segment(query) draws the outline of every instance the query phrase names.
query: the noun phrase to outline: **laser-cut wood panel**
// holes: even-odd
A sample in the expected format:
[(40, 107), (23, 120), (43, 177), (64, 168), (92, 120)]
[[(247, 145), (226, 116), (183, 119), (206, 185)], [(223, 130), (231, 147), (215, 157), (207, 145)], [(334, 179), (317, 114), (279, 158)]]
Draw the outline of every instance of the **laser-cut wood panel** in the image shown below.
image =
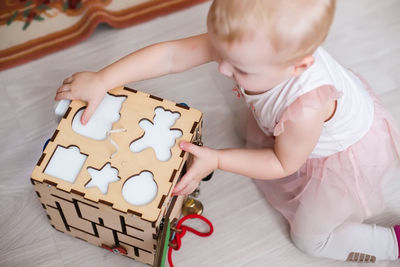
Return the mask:
[[(200, 111), (166, 100), (124, 87), (120, 87), (109, 91), (112, 96), (126, 96), (125, 100), (120, 111), (120, 119), (112, 125), (112, 129), (125, 129), (125, 131), (111, 134), (111, 139), (118, 145), (118, 151), (111, 159), (110, 157), (115, 151), (115, 146), (108, 140), (95, 140), (76, 133), (72, 128), (72, 122), (76, 113), (84, 107), (84, 103), (79, 101), (72, 101), (69, 108), (39, 160), (32, 174), (32, 182), (43, 207), (47, 212), (51, 224), (58, 230), (98, 246), (105, 245), (109, 247), (120, 246), (128, 252), (127, 256), (148, 264), (153, 264), (162, 217), (176, 218), (180, 216), (183, 197), (171, 198), (172, 189), (181, 175), (182, 169), (189, 155), (180, 150), (178, 145), (181, 140), (195, 142), (201, 133), (202, 115)], [(159, 161), (156, 157), (154, 150), (149, 148), (137, 153), (132, 152), (129, 147), (133, 141), (143, 136), (144, 132), (138, 125), (139, 121), (145, 119), (152, 122), (155, 116), (154, 112), (157, 107), (161, 107), (172, 112), (178, 112), (180, 116), (171, 128), (182, 132), (182, 136), (178, 138), (171, 150), (171, 158), (166, 161)], [(45, 173), (46, 167), (52, 159), (54, 153), (58, 147), (68, 148), (72, 146), (79, 148), (79, 153), (85, 155), (86, 159), (78, 175), (73, 183), (64, 180)], [(151, 172), (157, 185), (157, 193), (153, 201), (145, 205), (137, 206), (128, 203), (121, 194), (124, 183), (131, 177), (139, 174), (144, 171)], [(113, 182), (108, 185), (108, 190), (105, 195), (96, 187), (85, 187), (91, 178), (87, 168), (101, 169), (108, 163), (118, 171), (119, 181)]]

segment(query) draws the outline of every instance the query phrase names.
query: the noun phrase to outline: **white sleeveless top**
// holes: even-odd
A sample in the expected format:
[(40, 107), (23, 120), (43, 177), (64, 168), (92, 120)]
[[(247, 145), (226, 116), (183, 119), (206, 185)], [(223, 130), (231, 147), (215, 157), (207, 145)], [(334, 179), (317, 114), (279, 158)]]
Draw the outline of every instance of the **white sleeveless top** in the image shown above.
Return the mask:
[(323, 86), (327, 86), (334, 89), (342, 95), (337, 101), (337, 107), (334, 116), (324, 124), (322, 132), (318, 142), (311, 154), (310, 157), (315, 158), (328, 156), (344, 150), (362, 138), (371, 127), (373, 120), (374, 106), (373, 101), (366, 89), (366, 85), (356, 76), (350, 71), (346, 69), (333, 59), (324, 49), (319, 47), (313, 55), (315, 60), (311, 66), (298, 77), (293, 77), (285, 81), (273, 88), (261, 94), (255, 95), (247, 95), (242, 87), (240, 89), (247, 103), (250, 107), (257, 122), (265, 134), (271, 136), (280, 134), (275, 131), (275, 128), (280, 121), (287, 108), (299, 97), (315, 89)]

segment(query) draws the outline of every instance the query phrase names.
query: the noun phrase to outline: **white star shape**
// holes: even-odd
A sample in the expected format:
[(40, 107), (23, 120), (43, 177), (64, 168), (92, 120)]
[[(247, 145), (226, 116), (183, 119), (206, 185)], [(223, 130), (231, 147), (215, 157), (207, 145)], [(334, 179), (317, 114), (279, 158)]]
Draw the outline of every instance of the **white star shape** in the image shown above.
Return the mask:
[(114, 168), (112, 168), (110, 163), (108, 163), (100, 170), (98, 170), (93, 168), (89, 168), (87, 169), (91, 176), (91, 179), (89, 183), (85, 186), (86, 188), (91, 187), (96, 187), (96, 185), (103, 195), (107, 194), (108, 188), (109, 183), (115, 182), (119, 180), (118, 174), (118, 170)]

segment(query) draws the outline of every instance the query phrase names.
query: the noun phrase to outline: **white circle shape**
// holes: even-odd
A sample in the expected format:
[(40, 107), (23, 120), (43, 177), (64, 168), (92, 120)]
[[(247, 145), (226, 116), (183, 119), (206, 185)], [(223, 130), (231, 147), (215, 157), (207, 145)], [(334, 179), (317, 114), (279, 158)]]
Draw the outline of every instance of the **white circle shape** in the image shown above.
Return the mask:
[(129, 203), (136, 206), (142, 206), (148, 204), (156, 197), (157, 193), (157, 185), (153, 178), (153, 174), (147, 171), (142, 171), (139, 175), (133, 176), (127, 179), (127, 180), (123, 186), (122, 191), (122, 195), (125, 200)]

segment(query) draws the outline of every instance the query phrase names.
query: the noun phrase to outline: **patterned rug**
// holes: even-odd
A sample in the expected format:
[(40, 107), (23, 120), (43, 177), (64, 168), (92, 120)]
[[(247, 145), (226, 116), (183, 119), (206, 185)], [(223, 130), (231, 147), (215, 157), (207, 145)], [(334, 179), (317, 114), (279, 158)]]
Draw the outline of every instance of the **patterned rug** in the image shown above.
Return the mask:
[(75, 44), (89, 37), (99, 23), (106, 23), (116, 28), (127, 27), (171, 12), (176, 11), (208, 0), (0, 0), (0, 70), (13, 67)]

